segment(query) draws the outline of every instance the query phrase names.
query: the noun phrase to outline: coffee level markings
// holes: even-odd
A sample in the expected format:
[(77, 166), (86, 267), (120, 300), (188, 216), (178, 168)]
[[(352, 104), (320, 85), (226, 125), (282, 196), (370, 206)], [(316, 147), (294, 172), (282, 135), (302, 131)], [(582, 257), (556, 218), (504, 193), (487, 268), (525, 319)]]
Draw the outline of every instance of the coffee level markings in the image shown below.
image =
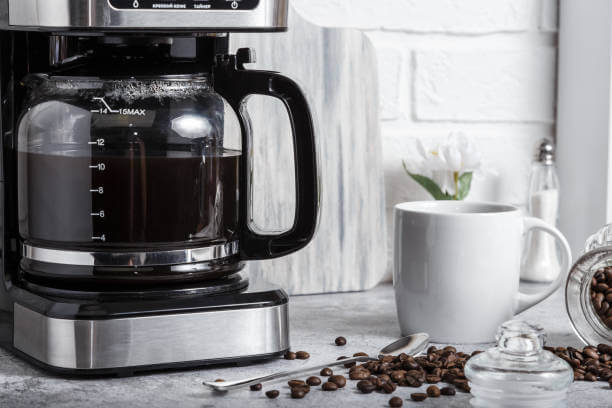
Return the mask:
[[(106, 101), (104, 97), (93, 97), (92, 99), (93, 103), (98, 103), (102, 106), (98, 109), (92, 109), (91, 112), (95, 114), (105, 115), (110, 114), (121, 114), (122, 109), (113, 109)], [(99, 199), (94, 198), (104, 195), (104, 185), (99, 185), (94, 188), (95, 184), (89, 188), (89, 191), (92, 195), (92, 207), (99, 207)], [(105, 162), (99, 162), (90, 164), (89, 169), (95, 174), (92, 174), (92, 185), (94, 182), (96, 172), (103, 172), (108, 168)], [(97, 138), (88, 142), (88, 145), (91, 146), (92, 150), (96, 149), (103, 150), (106, 146), (106, 138)], [(95, 210), (92, 208), (90, 215), (92, 219), (103, 220), (107, 215), (104, 209)], [(106, 242), (106, 234), (102, 233), (103, 234), (91, 236), (92, 241)], [(99, 225), (99, 222), (93, 222), (91, 228), (95, 230), (96, 225)]]

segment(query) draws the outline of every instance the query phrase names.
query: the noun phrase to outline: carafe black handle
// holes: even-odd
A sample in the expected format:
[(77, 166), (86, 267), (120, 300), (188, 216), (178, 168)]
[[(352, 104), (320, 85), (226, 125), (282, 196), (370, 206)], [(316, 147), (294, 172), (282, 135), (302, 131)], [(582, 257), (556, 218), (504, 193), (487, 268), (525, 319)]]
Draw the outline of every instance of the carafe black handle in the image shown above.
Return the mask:
[[(240, 189), (241, 193), (240, 204), (241, 233), (240, 238), (240, 247), (241, 257), (246, 260), (274, 258), (292, 253), (304, 247), (311, 241), (317, 226), (319, 206), (319, 195), (318, 172), (313, 119), (305, 97), (298, 85), (292, 80), (275, 72), (245, 69), (243, 64), (253, 61), (251, 49), (240, 49), (236, 56), (230, 55), (217, 58), (214, 70), (214, 89), (223, 96), (237, 113), (242, 131), (242, 157)], [(250, 205), (252, 196), (250, 166), (250, 154), (252, 144), (249, 119), (245, 112), (245, 103), (247, 96), (256, 94), (276, 97), (283, 102), (288, 112), (293, 135), (296, 187), (296, 212), (292, 229), (276, 235), (261, 234), (253, 230), (251, 223)]]

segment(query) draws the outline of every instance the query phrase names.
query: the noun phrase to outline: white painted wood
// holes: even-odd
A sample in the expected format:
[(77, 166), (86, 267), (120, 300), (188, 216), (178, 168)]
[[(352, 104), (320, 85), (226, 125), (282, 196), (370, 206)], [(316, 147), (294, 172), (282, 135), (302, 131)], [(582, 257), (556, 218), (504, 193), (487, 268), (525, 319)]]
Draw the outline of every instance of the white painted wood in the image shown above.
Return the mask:
[[(291, 256), (275, 260), (249, 263), (251, 280), (267, 279), (296, 294), (364, 290), (375, 286), (384, 274), (386, 266), (386, 237), (383, 172), (378, 110), (377, 64), (374, 49), (366, 36), (357, 30), (324, 28), (313, 25), (292, 11), (289, 33), (233, 35), (232, 49), (247, 46), (256, 49), (258, 61), (248, 68), (277, 70), (298, 81), (306, 92), (317, 120), (321, 185), (321, 218), (316, 238), (307, 248)], [(291, 225), (295, 208), (292, 147), (287, 118), (280, 103), (262, 103), (266, 97), (256, 97), (248, 105), (254, 128), (255, 164), (254, 211), (256, 223), (264, 229), (286, 229)]]
[(566, 234), (575, 254), (581, 251), (587, 237), (596, 231), (612, 218), (612, 183), (610, 118), (612, 95), (611, 69), (612, 53), (612, 3), (608, 0), (593, 0), (587, 1), (561, 0), (560, 7), (559, 78), (558, 109), (558, 160), (561, 188), (560, 215), (560, 228)]

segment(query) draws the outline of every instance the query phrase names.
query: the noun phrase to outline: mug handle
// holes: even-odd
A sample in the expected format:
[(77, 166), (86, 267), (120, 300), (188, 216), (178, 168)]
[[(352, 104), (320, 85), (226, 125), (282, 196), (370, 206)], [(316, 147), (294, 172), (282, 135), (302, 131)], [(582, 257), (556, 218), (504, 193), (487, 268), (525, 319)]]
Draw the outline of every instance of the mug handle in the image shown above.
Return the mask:
[(563, 254), (562, 264), (557, 278), (545, 289), (539, 293), (529, 294), (519, 292), (517, 296), (518, 304), (514, 314), (517, 314), (537, 304), (547, 298), (558, 289), (565, 280), (568, 271), (572, 263), (572, 253), (568, 241), (559, 230), (538, 218), (530, 217), (524, 217), (524, 233), (534, 230), (540, 230), (554, 236), (561, 245)]

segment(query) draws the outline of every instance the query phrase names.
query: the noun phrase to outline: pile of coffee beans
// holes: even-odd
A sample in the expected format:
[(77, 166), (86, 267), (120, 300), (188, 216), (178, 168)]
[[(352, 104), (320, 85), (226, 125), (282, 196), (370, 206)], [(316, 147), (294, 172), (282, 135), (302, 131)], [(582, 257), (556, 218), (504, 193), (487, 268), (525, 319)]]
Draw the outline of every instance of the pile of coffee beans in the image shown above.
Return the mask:
[[(357, 387), (362, 393), (367, 394), (377, 391), (383, 393), (393, 393), (397, 387), (421, 387), (424, 383), (433, 384), (443, 382), (451, 385), (441, 389), (435, 385), (431, 385), (427, 388), (426, 393), (411, 393), (411, 399), (415, 401), (422, 401), (428, 398), (437, 398), (442, 395), (447, 396), (455, 395), (457, 389), (464, 392), (469, 392), (470, 388), (463, 371), (465, 364), (471, 356), (478, 354), (480, 350), (470, 354), (459, 352), (452, 346), (448, 346), (441, 349), (431, 346), (427, 351), (427, 355), (414, 357), (404, 354), (396, 356), (388, 356), (351, 367), (349, 371), (349, 379), (358, 381)], [(391, 407), (395, 402), (389, 401)]]
[(598, 315), (603, 323), (609, 328), (612, 329), (612, 267), (605, 267), (598, 270), (593, 277), (591, 282), (590, 293), (592, 304), (595, 311)]
[[(433, 346), (427, 350), (427, 355), (414, 357), (404, 354), (389, 356), (359, 364), (354, 363), (344, 364), (348, 370), (348, 379), (356, 382), (356, 388), (363, 394), (369, 394), (375, 392), (386, 394), (391, 394), (396, 391), (398, 387), (420, 387), (424, 384), (431, 384), (423, 394), (419, 392), (411, 394), (411, 400), (416, 401), (422, 401), (428, 398), (438, 398), (442, 396), (454, 396), (457, 390), (469, 393), (470, 388), (463, 372), (465, 364), (470, 357), (480, 352), (469, 354), (458, 352), (451, 346), (439, 349)], [(310, 376), (305, 380), (293, 379), (288, 382), (291, 398), (298, 399), (306, 398), (312, 387), (321, 387), (322, 391), (333, 392), (347, 386), (347, 378), (343, 375), (335, 374), (331, 368), (323, 368), (317, 376)], [(389, 400), (389, 407), (399, 407), (403, 406), (403, 400), (399, 397), (394, 397)], [(270, 390), (264, 394), (269, 398), (274, 400), (281, 393), (277, 390)], [(285, 359), (292, 359), (299, 358), (297, 353), (287, 352)], [(251, 390), (258, 391), (262, 389), (261, 384), (251, 385)], [(341, 345), (346, 344), (346, 339), (342, 337), (341, 340), (336, 339), (335, 343)], [(441, 389), (434, 384), (441, 382), (449, 384)], [(356, 353), (352, 356), (366, 356), (366, 353)], [(338, 361), (349, 357), (341, 356)]]
[(596, 347), (590, 346), (585, 347), (581, 350), (571, 347), (544, 347), (546, 350), (550, 351), (570, 364), (573, 369), (575, 381), (601, 381), (608, 382), (612, 389), (612, 345), (600, 344)]
[[(400, 387), (408, 387), (419, 388), (425, 384), (429, 384), (425, 392), (415, 392), (410, 394), (410, 400), (417, 402), (423, 401), (429, 398), (442, 398), (456, 395), (457, 391), (469, 393), (470, 387), (464, 373), (465, 364), (473, 356), (482, 352), (477, 350), (470, 354), (459, 352), (454, 347), (449, 346), (439, 349), (431, 345), (425, 355), (415, 357), (403, 353), (396, 356), (387, 356), (360, 364), (344, 364), (348, 371), (348, 379), (355, 382), (356, 389), (363, 394), (370, 394), (374, 392), (385, 394), (392, 394)], [(606, 381), (612, 386), (612, 345), (601, 344), (596, 347), (588, 346), (580, 350), (572, 347), (544, 347), (567, 362), (573, 367), (575, 380), (594, 381)], [(347, 385), (347, 377), (333, 372), (332, 368), (323, 368), (317, 376), (310, 376), (306, 380), (294, 379), (288, 381), (290, 398), (299, 399), (305, 398), (312, 388), (320, 386), (322, 391), (331, 392), (337, 391)], [(388, 401), (389, 407), (403, 407), (403, 399), (395, 395)], [(276, 399), (281, 393), (277, 390), (269, 390), (264, 393), (269, 399)], [(289, 351), (284, 358), (295, 359), (300, 355), (310, 357), (307, 352), (297, 352), (292, 356)], [(256, 384), (250, 387), (254, 391), (262, 391), (262, 384)], [(446, 383), (446, 386), (438, 387), (437, 383)], [(354, 356), (367, 355), (364, 353), (355, 353)], [(347, 359), (343, 355), (338, 360)], [(347, 344), (345, 339), (339, 342)]]

